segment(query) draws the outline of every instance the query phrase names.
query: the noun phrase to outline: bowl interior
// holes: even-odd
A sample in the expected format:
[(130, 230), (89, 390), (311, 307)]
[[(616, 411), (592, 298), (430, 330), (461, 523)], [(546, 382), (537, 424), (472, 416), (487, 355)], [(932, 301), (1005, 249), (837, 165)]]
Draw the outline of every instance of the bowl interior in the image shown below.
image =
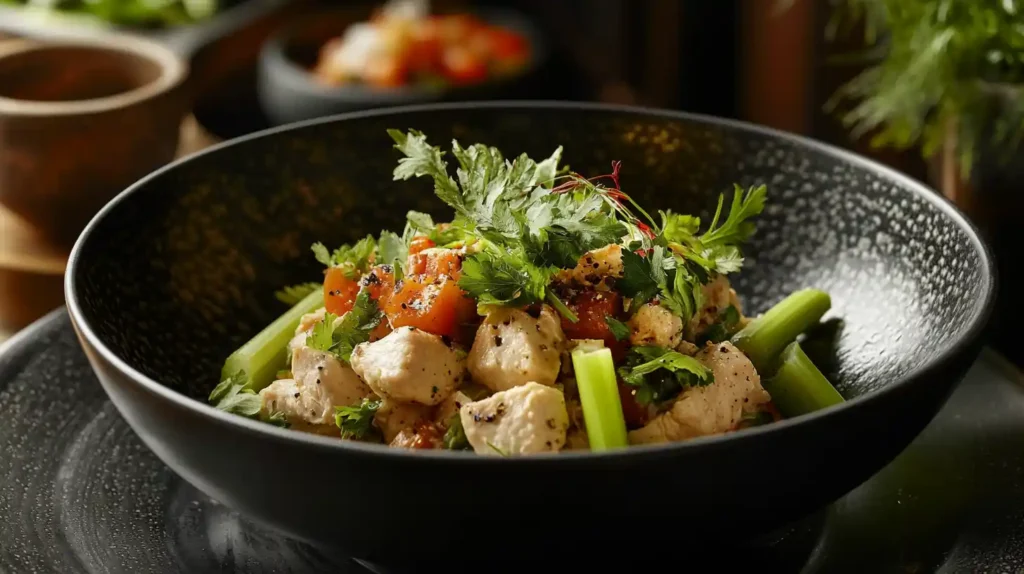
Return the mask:
[(57, 45), (36, 47), (0, 58), (0, 97), (19, 100), (40, 101), (74, 101), (107, 97), (133, 90), (155, 81), (161, 74), (161, 68), (158, 63), (140, 55), (109, 48), (90, 46), (63, 46)]
[(316, 240), (333, 246), (385, 228), (400, 230), (406, 210), (417, 209), (447, 219), (451, 212), (435, 198), (428, 181), (392, 182), (391, 173), (398, 156), (384, 130), (414, 128), (424, 131), (434, 144), (447, 148), (451, 139), (495, 145), (510, 155), (526, 152), (536, 159), (563, 145), (565, 161), (584, 175), (608, 173), (611, 160), (622, 160), (621, 187), (650, 210), (667, 209), (710, 215), (720, 194), (740, 185), (768, 184), (769, 202), (747, 254), (746, 269), (732, 278), (748, 314), (757, 314), (795, 289), (811, 286), (830, 291), (834, 304), (827, 333), (836, 345), (823, 354), (823, 368), (847, 399), (887, 386), (951, 348), (980, 318), (993, 279), (983, 248), (961, 218), (924, 188), (860, 160), (778, 134), (682, 115), (603, 108), (476, 105), (464, 108), (445, 106), (366, 114), (275, 131), (222, 146), (158, 172), (119, 198), (96, 219), (80, 241), (70, 286), (86, 324), (110, 350), (138, 372), (201, 401), (217, 381), (223, 358), (285, 310), (272, 293), (283, 285), (318, 279), (320, 270), (308, 248)]

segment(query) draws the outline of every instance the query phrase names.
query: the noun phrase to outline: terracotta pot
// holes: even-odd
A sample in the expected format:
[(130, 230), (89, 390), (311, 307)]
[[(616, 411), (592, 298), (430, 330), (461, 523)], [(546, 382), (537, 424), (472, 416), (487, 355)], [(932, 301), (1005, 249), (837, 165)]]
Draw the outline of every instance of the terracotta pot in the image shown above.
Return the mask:
[(172, 159), (177, 146), (179, 126), (187, 107), (186, 80), (188, 67), (173, 52), (155, 43), (133, 37), (121, 36), (102, 39), (80, 39), (49, 43), (19, 40), (0, 42), (0, 202), (58, 243), (71, 243), (95, 212), (117, 193), (136, 180)]

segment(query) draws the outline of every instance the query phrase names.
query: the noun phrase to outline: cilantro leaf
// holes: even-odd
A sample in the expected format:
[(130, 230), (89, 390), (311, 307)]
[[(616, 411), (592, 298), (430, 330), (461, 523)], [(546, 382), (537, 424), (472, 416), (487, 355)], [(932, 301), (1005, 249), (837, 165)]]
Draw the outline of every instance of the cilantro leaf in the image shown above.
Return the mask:
[(368, 235), (353, 245), (345, 244), (329, 253), (326, 247), (320, 242), (314, 243), (311, 248), (317, 260), (328, 267), (340, 267), (348, 279), (355, 280), (369, 268), (370, 261), (376, 252), (377, 245), (375, 240), (372, 236)]
[(331, 352), (334, 341), (335, 323), (337, 316), (330, 313), (325, 313), (323, 320), (315, 323), (306, 339), (305, 346), (324, 352)]
[(317, 350), (334, 354), (340, 360), (347, 363), (355, 346), (368, 340), (370, 334), (381, 322), (383, 314), (367, 290), (363, 289), (358, 293), (352, 309), (343, 315), (340, 321), (332, 313), (325, 313), (324, 320), (315, 324), (306, 339), (306, 345)]
[(720, 227), (715, 228), (721, 216), (724, 200), (724, 195), (720, 196), (716, 212), (708, 231), (703, 234), (700, 238), (701, 243), (706, 247), (730, 244), (735, 245), (746, 241), (755, 232), (755, 225), (749, 219), (761, 213), (764, 208), (766, 197), (766, 186), (762, 185), (751, 189), (745, 193), (739, 184), (735, 185), (733, 198), (727, 218)]
[(408, 246), (405, 240), (393, 232), (383, 230), (377, 243), (378, 249), (378, 254), (375, 262), (378, 264), (390, 265), (396, 270), (396, 280), (401, 278), (401, 271), (404, 265), (408, 255)]
[(308, 282), (294, 285), (287, 286), (275, 292), (275, 297), (280, 301), (288, 305), (293, 306), (312, 293), (322, 288), (322, 283)]
[(369, 438), (377, 431), (373, 425), (374, 418), (382, 403), (378, 400), (364, 399), (358, 406), (335, 407), (335, 423), (341, 431), (342, 438), (360, 440)]
[(283, 412), (279, 411), (274, 412), (261, 419), (266, 423), (284, 428), (289, 428), (290, 424), (287, 420)]
[(470, 445), (467, 439), (460, 415), (456, 413), (451, 418), (449, 422), (448, 428), (443, 437), (443, 445), (445, 449), (454, 450), (466, 450), (470, 449)]
[(403, 133), (399, 130), (389, 129), (388, 133), (396, 143), (395, 148), (402, 152), (406, 157), (399, 160), (398, 164), (393, 173), (394, 180), (406, 180), (413, 177), (430, 176), (435, 182), (435, 194), (446, 203), (454, 208), (457, 213), (466, 213), (466, 208), (461, 192), (455, 182), (447, 173), (447, 165), (439, 148), (428, 144), (424, 134), (416, 130), (409, 130), (408, 134)]
[(714, 381), (710, 371), (694, 358), (682, 354), (676, 351), (654, 346), (638, 346), (630, 349), (624, 365), (618, 368), (619, 377), (627, 384), (637, 388), (636, 397), (640, 404), (659, 404), (675, 398), (685, 387), (707, 385)]
[(248, 385), (248, 379), (244, 371), (239, 371), (222, 381), (211, 391), (208, 400), (215, 408), (230, 413), (250, 418), (257, 417), (262, 407), (262, 399)]
[(360, 291), (356, 298), (353, 308), (344, 315), (338, 327), (334, 330), (332, 350), (343, 362), (349, 362), (353, 350), (358, 344), (368, 341), (370, 334), (381, 322), (383, 315), (376, 303), (370, 296), (369, 291), (364, 289)]
[(740, 318), (739, 312), (735, 306), (730, 305), (720, 312), (715, 322), (707, 328), (697, 342), (700, 346), (707, 342), (719, 343), (731, 337), (737, 329)]
[(549, 269), (537, 267), (515, 253), (504, 253), (499, 255), (489, 252), (480, 252), (467, 257), (462, 266), (462, 274), (457, 285), (482, 305), (498, 305), (521, 306), (546, 300), (546, 288), (551, 274)]
[(668, 209), (667, 211), (659, 211), (661, 219), (661, 237), (668, 242), (674, 242), (686, 245), (690, 244), (699, 229), (700, 222), (700, 218), (691, 215), (677, 214)]
[(661, 246), (653, 246), (646, 255), (641, 255), (630, 249), (626, 248), (622, 249), (623, 276), (616, 284), (616, 288), (625, 296), (633, 299), (631, 306), (634, 311), (659, 293), (667, 290), (667, 282), (666, 265), (670, 267), (674, 266), (674, 262), (670, 258), (666, 264), (664, 250)]
[(627, 324), (612, 317), (609, 315), (605, 315), (605, 322), (609, 328), (612, 334), (617, 341), (620, 341), (628, 339), (631, 333), (631, 329)]

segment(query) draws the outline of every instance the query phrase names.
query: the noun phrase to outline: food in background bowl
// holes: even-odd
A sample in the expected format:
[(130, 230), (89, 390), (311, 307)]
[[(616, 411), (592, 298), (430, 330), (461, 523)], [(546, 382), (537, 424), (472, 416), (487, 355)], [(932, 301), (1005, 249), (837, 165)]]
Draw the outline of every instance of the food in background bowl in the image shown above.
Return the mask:
[(523, 155), (509, 161), (493, 146), (452, 144), (459, 181), (450, 176), (441, 149), (430, 145), (422, 133), (389, 131), (404, 156), (393, 173), (396, 180), (425, 176), (433, 179), (435, 193), (456, 212), (452, 222), (435, 224), (430, 215), (410, 210), (403, 234), (385, 231), (331, 251), (319, 242), (311, 248), (326, 268), (324, 281), (289, 287), (277, 295), (295, 306), (228, 358), (210, 400), (222, 410), (301, 430), (405, 448), (471, 450), (479, 454), (511, 456), (574, 449), (596, 450), (690, 439), (772, 422), (783, 413), (794, 417), (844, 400), (794, 341), (831, 307), (829, 295), (813, 289), (797, 291), (757, 319), (747, 320), (726, 276), (742, 268), (741, 244), (755, 232), (753, 219), (764, 210), (766, 187), (736, 188), (730, 203), (721, 194), (712, 220), (661, 210), (657, 221), (619, 187), (619, 162), (609, 174), (590, 179), (559, 167), (562, 147), (540, 162)]
[(362, 84), (382, 88), (392, 88), (411, 85), (464, 85), (480, 83), (490, 78), (512, 75), (523, 68), (530, 59), (530, 46), (526, 38), (518, 32), (485, 22), (470, 14), (430, 15), (426, 3), (413, 1), (393, 2), (386, 6), (371, 20), (351, 25), (343, 35), (327, 42), (322, 48), (313, 72), (318, 80), (329, 85)]

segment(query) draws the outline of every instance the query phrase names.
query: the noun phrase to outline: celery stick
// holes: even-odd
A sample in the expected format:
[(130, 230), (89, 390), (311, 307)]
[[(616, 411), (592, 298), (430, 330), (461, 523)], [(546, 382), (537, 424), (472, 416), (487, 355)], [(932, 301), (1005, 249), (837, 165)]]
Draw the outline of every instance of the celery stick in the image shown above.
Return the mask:
[(838, 392), (807, 356), (797, 342), (792, 342), (781, 354), (781, 365), (774, 376), (763, 381), (763, 386), (771, 396), (775, 405), (784, 416), (791, 417), (812, 412), (845, 401)]
[(598, 451), (627, 446), (626, 428), (619, 396), (615, 371), (611, 351), (604, 347), (594, 350), (585, 348), (578, 348), (572, 352), (572, 359), (590, 445), (592, 451)]
[(831, 306), (830, 296), (825, 292), (814, 289), (804, 289), (793, 293), (754, 320), (732, 338), (732, 342), (749, 357), (758, 371), (763, 374), (770, 372), (774, 367), (778, 356), (785, 347), (811, 326), (819, 321)]
[(240, 371), (244, 371), (248, 379), (248, 387), (257, 392), (275, 380), (277, 371), (285, 366), (287, 344), (294, 335), (302, 316), (324, 306), (323, 292), (321, 288), (311, 293), (265, 328), (227, 358), (221, 373), (222, 380)]

